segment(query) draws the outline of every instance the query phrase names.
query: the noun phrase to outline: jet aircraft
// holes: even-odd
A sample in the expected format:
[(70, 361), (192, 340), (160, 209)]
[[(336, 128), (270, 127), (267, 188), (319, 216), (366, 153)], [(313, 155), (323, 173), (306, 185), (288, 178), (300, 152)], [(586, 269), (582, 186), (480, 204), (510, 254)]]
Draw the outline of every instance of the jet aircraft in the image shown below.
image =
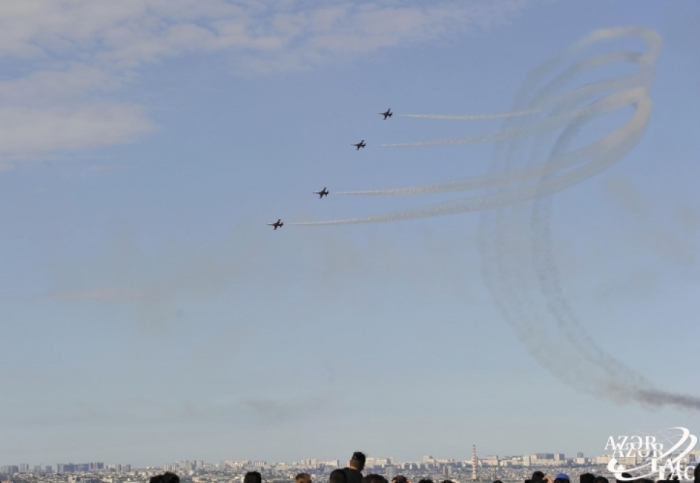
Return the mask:
[(384, 120), (388, 119), (387, 118), (387, 117), (391, 117), (393, 114), (391, 111), (390, 107), (388, 110), (384, 112), (380, 112), (379, 114), (384, 116)]
[(275, 227), (274, 228), (275, 231), (278, 228), (283, 226), (285, 224), (280, 220), (282, 219), (278, 219), (276, 222), (272, 223), (268, 223), (267, 225)]
[(361, 142), (353, 144), (352, 145), (356, 147), (356, 150), (360, 150), (358, 149), (363, 148), (367, 145), (366, 144), (364, 141), (365, 140), (361, 140)]
[(320, 198), (320, 199), (324, 197), (322, 196), (326, 196), (330, 193), (329, 192), (325, 186), (323, 189), (324, 190), (312, 192), (315, 194), (318, 194)]

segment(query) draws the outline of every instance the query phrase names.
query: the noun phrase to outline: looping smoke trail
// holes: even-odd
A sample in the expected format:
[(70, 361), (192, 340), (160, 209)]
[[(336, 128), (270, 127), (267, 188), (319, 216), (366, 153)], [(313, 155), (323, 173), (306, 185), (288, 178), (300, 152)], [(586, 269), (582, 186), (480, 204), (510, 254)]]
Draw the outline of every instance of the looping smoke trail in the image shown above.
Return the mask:
[(379, 147), (418, 147), (452, 145), (463, 145), (498, 142), (524, 138), (550, 131), (559, 130), (566, 122), (585, 119), (588, 114), (603, 115), (617, 110), (630, 104), (631, 100), (645, 94), (643, 88), (639, 88), (612, 94), (598, 101), (592, 103), (584, 107), (551, 115), (543, 119), (504, 128), (491, 134), (464, 138), (408, 143), (378, 144)]
[[(384, 146), (424, 146), (494, 142), (494, 153), (489, 174), (422, 186), (385, 190), (341, 192), (350, 195), (418, 194), (472, 190), (493, 190), (482, 195), (381, 215), (297, 224), (306, 226), (336, 224), (384, 222), (478, 211), (483, 211), (478, 238), (484, 278), (498, 308), (536, 360), (559, 379), (583, 391), (606, 397), (618, 403), (636, 402), (653, 407), (670, 406), (700, 410), (700, 398), (661, 390), (601, 348), (587, 333), (565, 296), (553, 254), (550, 225), (552, 195), (601, 172), (624, 157), (642, 139), (653, 107), (648, 93), (653, 80), (656, 60), (662, 43), (657, 32), (639, 27), (595, 30), (558, 56), (532, 70), (519, 90), (509, 113), (463, 116), (414, 115), (426, 119), (489, 119), (495, 116), (504, 118), (504, 126), (497, 132), (462, 139), (388, 145)], [(568, 149), (584, 127), (600, 116), (631, 106), (633, 113), (624, 123), (602, 138), (575, 150)], [(624, 51), (600, 54), (563, 65), (589, 45), (622, 37), (639, 37), (648, 47), (644, 52)], [(601, 80), (564, 91), (567, 85), (591, 69), (617, 62), (630, 62), (638, 67), (634, 74)], [(524, 155), (526, 139), (532, 139), (533, 147), (529, 156)], [(518, 258), (523, 251), (530, 254), (531, 264), (525, 264)], [(553, 141), (553, 148), (545, 155), (543, 149)], [(532, 119), (537, 114), (544, 114), (541, 119)]]
[[(294, 223), (291, 225), (308, 226), (372, 223), (447, 215), (501, 207), (555, 193), (575, 184), (601, 171), (627, 153), (638, 141), (640, 136), (639, 129), (646, 125), (651, 109), (651, 101), (646, 97), (637, 101), (634, 115), (616, 132), (615, 142), (609, 140), (603, 144), (608, 148), (588, 154), (589, 163), (552, 178), (522, 186), (511, 188), (503, 192), (496, 192), (470, 198), (435, 204), (420, 208), (381, 215), (326, 221)], [(629, 96), (631, 100), (637, 96)]]
[[(605, 150), (618, 143), (620, 139), (626, 139), (629, 126), (624, 125), (602, 139), (577, 150), (552, 156), (545, 162), (535, 163), (519, 168), (513, 168), (506, 171), (427, 185), (411, 187), (379, 190), (351, 191), (341, 191), (336, 194), (353, 195), (399, 195), (437, 193), (475, 190), (501, 187), (524, 182), (568, 168), (586, 158)], [(631, 91), (627, 99), (632, 100), (643, 95), (641, 91)], [(582, 118), (577, 122), (584, 122)]]

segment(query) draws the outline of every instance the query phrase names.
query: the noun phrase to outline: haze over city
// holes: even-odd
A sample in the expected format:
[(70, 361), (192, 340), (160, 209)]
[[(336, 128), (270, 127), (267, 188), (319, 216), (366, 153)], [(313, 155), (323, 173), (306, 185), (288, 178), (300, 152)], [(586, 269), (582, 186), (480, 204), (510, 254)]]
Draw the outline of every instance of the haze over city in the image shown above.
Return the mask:
[(700, 397), (692, 354), (698, 337), (700, 138), (700, 3), (690, 2), (472, 1), (281, 2), (210, 0), (6, 0), (0, 7), (0, 121), (0, 272), (1, 373), (7, 385), (0, 403), (0, 465), (43, 465), (107, 461), (143, 468), (196, 457), (218, 471), (224, 461), (331, 461), (360, 449), (371, 456), (418, 462), (428, 453), (455, 462), (469, 461), (474, 443), (482, 456), (544, 454), (602, 456), (608, 436), (682, 426), (698, 432)]

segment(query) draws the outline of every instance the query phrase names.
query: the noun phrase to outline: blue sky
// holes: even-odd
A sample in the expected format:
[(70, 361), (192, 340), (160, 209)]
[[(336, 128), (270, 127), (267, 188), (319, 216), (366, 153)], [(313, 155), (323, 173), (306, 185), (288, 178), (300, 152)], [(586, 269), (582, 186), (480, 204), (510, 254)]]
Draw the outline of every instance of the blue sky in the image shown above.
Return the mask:
[[(657, 31), (664, 41), (650, 95), (654, 107), (645, 134), (633, 150), (604, 172), (553, 196), (552, 246), (566, 297), (594, 342), (663, 390), (696, 395), (694, 353), (698, 332), (700, 202), (697, 197), (700, 109), (698, 3), (528, 2), (229, 2), (221, 0), (38, 1), (16, 0), (0, 6), (0, 124), (0, 271), (0, 322), (4, 341), (0, 369), (7, 388), (0, 404), (0, 464), (44, 464), (97, 460), (145, 465), (178, 460), (341, 458), (357, 449), (410, 461), (428, 454), (467, 459), (474, 443), (482, 454), (518, 454), (545, 451), (601, 453), (608, 435), (683, 425), (698, 431), (698, 412), (617, 402), (567, 383), (540, 364), (497, 309), (483, 278), (479, 212), (380, 224), (305, 228), (290, 222), (335, 219), (384, 213), (456, 198), (453, 194), (412, 197), (348, 197), (333, 191), (411, 186), (487, 173), (492, 145), (389, 149), (375, 144), (449, 138), (496, 130), (500, 121), (463, 123), (400, 118), (401, 113), (461, 114), (507, 112), (527, 73), (595, 29), (641, 25)], [(575, 359), (569, 347), (542, 341), (541, 352), (565, 365)], [(311, 192), (325, 186), (332, 192), (320, 202)], [(274, 232), (264, 224), (279, 218), (288, 224)], [(389, 107), (398, 114), (385, 122), (376, 113)], [(617, 46), (640, 50), (643, 44), (622, 39)], [(362, 139), (370, 145), (358, 153), (349, 145)]]

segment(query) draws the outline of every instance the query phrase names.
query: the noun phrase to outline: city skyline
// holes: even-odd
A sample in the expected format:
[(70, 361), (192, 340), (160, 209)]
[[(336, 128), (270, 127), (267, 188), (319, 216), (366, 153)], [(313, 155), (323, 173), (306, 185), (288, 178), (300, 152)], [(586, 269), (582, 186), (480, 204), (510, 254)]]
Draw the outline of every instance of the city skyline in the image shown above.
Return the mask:
[[(185, 459), (159, 465), (148, 465), (140, 468), (134, 467), (134, 470), (161, 468), (165, 471), (188, 471), (208, 468), (225, 469), (240, 469), (248, 467), (257, 467), (261, 468), (283, 466), (306, 468), (317, 468), (321, 467), (342, 468), (350, 462), (339, 459), (322, 460), (317, 458), (305, 458), (297, 461), (270, 461), (250, 459), (238, 460), (229, 459), (215, 462), (199, 459)], [(567, 465), (582, 466), (607, 464), (611, 456), (610, 452), (586, 457), (582, 451), (568, 457), (563, 453), (531, 453), (519, 455), (485, 455), (476, 459), (479, 467), (517, 466), (528, 467)], [(16, 465), (0, 465), (0, 474), (10, 472), (5, 470), (14, 468), (20, 473), (29, 471), (51, 473), (96, 472), (105, 471), (128, 472), (132, 470), (132, 465), (128, 464), (105, 463), (100, 461), (84, 463), (64, 463), (52, 465), (36, 465), (27, 463)], [(383, 468), (388, 466), (401, 467), (407, 465), (415, 466), (415, 470), (440, 467), (457, 464), (469, 467), (473, 466), (473, 458), (460, 459), (435, 457), (431, 455), (425, 455), (418, 461), (406, 461), (387, 456), (367, 456), (365, 468)], [(689, 455), (700, 460), (700, 450), (692, 450)]]

